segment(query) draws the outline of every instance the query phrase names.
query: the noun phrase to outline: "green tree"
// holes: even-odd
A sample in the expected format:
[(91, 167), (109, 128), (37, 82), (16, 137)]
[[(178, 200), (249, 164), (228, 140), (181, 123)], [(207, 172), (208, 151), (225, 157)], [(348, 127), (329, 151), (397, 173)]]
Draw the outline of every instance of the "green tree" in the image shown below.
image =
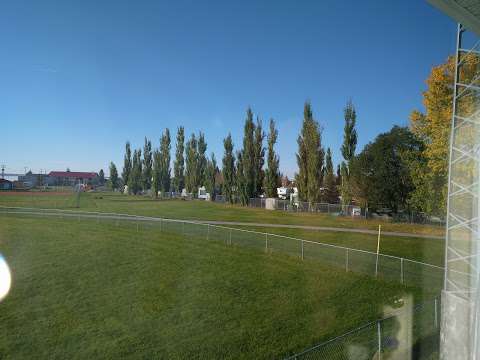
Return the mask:
[(124, 163), (122, 174), (123, 184), (128, 184), (130, 176), (130, 174), (132, 170), (132, 160), (130, 143), (127, 141), (125, 148)]
[(216, 178), (218, 171), (217, 165), (214, 153), (211, 154), (211, 159), (207, 161), (206, 179), (205, 184), (207, 192), (210, 193), (211, 201), (215, 200), (216, 192)]
[(110, 177), (110, 184), (111, 188), (113, 191), (117, 189), (118, 189), (119, 181), (117, 168), (113, 162), (111, 162), (109, 167)]
[(279, 187), (280, 183), (279, 158), (275, 151), (274, 147), (277, 141), (278, 133), (277, 129), (275, 127), (275, 123), (273, 119), (270, 119), (270, 123), (268, 139), (267, 168), (265, 176), (265, 185), (266, 193), (267, 197), (277, 197), (277, 188)]
[[(255, 161), (255, 141), (254, 137), (255, 131), (255, 125), (253, 121), (253, 114), (252, 109), (248, 108), (244, 127), (243, 148), (237, 155), (237, 160), (239, 167), (237, 167), (237, 190), (240, 197), (240, 201), (243, 206), (248, 205), (248, 198), (255, 196), (255, 178), (256, 174)], [(241, 169), (241, 173), (239, 173), (239, 169)]]
[(131, 172), (129, 176), (128, 185), (129, 191), (136, 195), (141, 191), (142, 185), (142, 169), (141, 150), (134, 150), (132, 161), (132, 165)]
[(246, 179), (245, 162), (242, 151), (238, 151), (237, 154), (236, 178), (236, 194), (239, 200), (241, 205), (245, 206), (248, 205), (249, 198), (248, 187), (248, 180)]
[(176, 146), (176, 152), (174, 166), (174, 170), (173, 187), (176, 192), (181, 192), (185, 186), (184, 163), (184, 155), (185, 147), (184, 145), (185, 137), (183, 125), (177, 129)]
[(160, 143), (160, 148), (159, 152), (160, 160), (160, 190), (163, 192), (170, 192), (171, 170), (170, 166), (171, 158), (170, 152), (171, 148), (171, 142), (170, 133), (167, 127), (162, 135)]
[(161, 178), (162, 158), (159, 150), (157, 149), (153, 151), (153, 159), (152, 180), (152, 189), (153, 195), (156, 199), (158, 196), (158, 194), (161, 189), (161, 185), (162, 181)]
[(261, 119), (257, 117), (257, 122), (255, 127), (254, 136), (254, 169), (255, 173), (254, 178), (254, 191), (253, 196), (257, 197), (263, 193), (262, 191), (265, 177), (265, 174), (263, 168), (265, 161), (265, 149), (263, 143), (265, 137), (265, 133), (263, 131)]
[(234, 146), (233, 145), (231, 134), (229, 133), (227, 137), (223, 140), (224, 146), (224, 155), (222, 161), (223, 188), (224, 196), (225, 194), (226, 201), (232, 204), (234, 203), (235, 175), (235, 157), (233, 151)]
[(198, 150), (197, 175), (197, 177), (198, 181), (197, 186), (205, 186), (206, 179), (207, 163), (207, 159), (206, 155), (207, 145), (204, 134), (200, 131), (198, 138), (197, 148)]
[(152, 148), (151, 141), (149, 140), (145, 137), (143, 153), (143, 172), (142, 174), (143, 188), (145, 191), (150, 189), (151, 187), (152, 175), (152, 161), (153, 163), (152, 154)]
[(105, 181), (105, 177), (103, 169), (100, 169), (99, 174), (99, 183), (100, 185), (104, 185)]
[(197, 193), (198, 189), (198, 143), (194, 133), (192, 133), (190, 138), (187, 142), (186, 147), (186, 160), (185, 181), (185, 185), (188, 193)]
[(356, 194), (356, 198), (363, 207), (367, 206), (373, 210), (383, 207), (388, 207), (395, 212), (409, 207), (408, 200), (411, 193), (416, 188), (412, 179), (410, 165), (413, 160), (422, 157), (423, 143), (406, 127), (395, 126), (388, 132), (380, 135), (372, 142), (366, 145), (360, 154), (351, 161), (351, 185)]
[(299, 192), (300, 199), (312, 203), (319, 201), (320, 197), (320, 188), (323, 181), (322, 177), (322, 173), (324, 158), (324, 152), (321, 145), (321, 130), (319, 124), (314, 119), (310, 103), (306, 102), (304, 108), (304, 117), (302, 125), (301, 133), (298, 138), (297, 141), (299, 147), (297, 155), (297, 160), (299, 171), (296, 175), (296, 179)]
[(351, 163), (354, 158), (357, 144), (356, 119), (356, 111), (351, 99), (347, 104), (344, 110), (344, 117), (345, 121), (344, 130), (344, 137), (341, 149), (344, 160), (341, 166), (341, 177), (342, 181), (341, 186), (341, 191), (342, 203), (346, 205), (351, 203), (353, 194), (352, 194), (350, 174), (350, 167)]
[[(427, 89), (423, 93), (424, 112), (417, 110), (413, 111), (410, 116), (410, 125), (412, 132), (422, 139), (425, 145), (422, 158), (411, 166), (413, 179), (416, 185), (415, 191), (411, 195), (410, 204), (417, 210), (433, 215), (444, 216), (446, 211), (449, 146), (451, 127), (455, 65), (455, 57), (450, 56), (445, 63), (433, 67), (429, 76), (426, 81)], [(469, 84), (477, 74), (480, 61), (480, 57), (475, 54), (465, 54), (462, 58), (459, 77), (461, 82)], [(477, 100), (471, 91), (462, 94), (461, 101), (457, 101), (457, 112), (461, 114), (469, 113), (469, 109), (473, 109), (473, 105)]]
[(324, 180), (325, 196), (325, 200), (329, 203), (337, 203), (338, 199), (338, 194), (334, 169), (331, 151), (329, 147), (326, 154), (325, 169)]

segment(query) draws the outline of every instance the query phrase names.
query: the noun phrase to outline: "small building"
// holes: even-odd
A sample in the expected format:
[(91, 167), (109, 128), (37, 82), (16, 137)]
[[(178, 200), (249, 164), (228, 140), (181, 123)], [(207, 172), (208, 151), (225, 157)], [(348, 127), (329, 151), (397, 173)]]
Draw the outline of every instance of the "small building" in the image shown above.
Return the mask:
[(89, 185), (94, 184), (98, 179), (98, 174), (94, 172), (84, 172), (62, 171), (51, 171), (48, 175), (48, 185), (63, 186), (73, 186), (78, 184)]
[(0, 179), (0, 190), (13, 190), (13, 182), (5, 179)]

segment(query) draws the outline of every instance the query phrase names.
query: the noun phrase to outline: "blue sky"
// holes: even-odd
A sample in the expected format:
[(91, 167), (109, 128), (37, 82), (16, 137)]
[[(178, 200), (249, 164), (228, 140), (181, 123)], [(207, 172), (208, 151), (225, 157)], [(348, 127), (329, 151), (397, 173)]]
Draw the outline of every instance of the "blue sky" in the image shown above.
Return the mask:
[(395, 124), (407, 125), (410, 110), (420, 107), (424, 81), (433, 65), (443, 62), (455, 48), (455, 23), (422, 0), (356, 1), (177, 1), (11, 1), (0, 4), (0, 35), (1, 51), (0, 82), (1, 163), (6, 164), (8, 172), (22, 172), (25, 166), (32, 169), (94, 171), (107, 167), (112, 159), (121, 171), (124, 142), (129, 139), (134, 147), (142, 146), (145, 135), (157, 146), (163, 129), (169, 127), (174, 136), (178, 125), (184, 125), (187, 133), (202, 131), (206, 134), (209, 154), (212, 150), (220, 160), (223, 150), (222, 140), (228, 132), (232, 133), (236, 147), (240, 146), (246, 107), (251, 106), (266, 124), (270, 116), (276, 120), (279, 131), (278, 149), (282, 171), (291, 176), (296, 170), (296, 144), (305, 100), (311, 100), (315, 117), (323, 127), (323, 145), (332, 148), (335, 163), (339, 162), (343, 128), (343, 106), (352, 97), (358, 113), (359, 148)]

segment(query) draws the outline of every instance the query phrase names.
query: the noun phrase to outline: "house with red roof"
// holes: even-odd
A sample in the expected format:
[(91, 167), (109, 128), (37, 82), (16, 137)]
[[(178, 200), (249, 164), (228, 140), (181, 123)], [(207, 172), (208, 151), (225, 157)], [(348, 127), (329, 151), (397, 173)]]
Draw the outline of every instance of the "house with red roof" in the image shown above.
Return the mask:
[(98, 174), (95, 172), (85, 172), (63, 171), (51, 171), (48, 175), (48, 185), (65, 186), (73, 186), (77, 184), (81, 184), (86, 185), (95, 183), (98, 179)]

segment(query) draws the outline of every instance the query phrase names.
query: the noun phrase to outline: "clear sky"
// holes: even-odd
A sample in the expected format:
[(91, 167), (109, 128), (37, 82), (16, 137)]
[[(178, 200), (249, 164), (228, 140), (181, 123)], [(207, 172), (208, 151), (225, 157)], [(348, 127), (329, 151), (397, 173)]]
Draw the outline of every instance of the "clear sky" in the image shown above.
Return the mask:
[(209, 154), (212, 150), (220, 160), (223, 150), (222, 139), (231, 131), (237, 149), (240, 145), (246, 108), (250, 105), (266, 124), (270, 116), (276, 120), (279, 131), (278, 149), (282, 171), (290, 176), (296, 171), (296, 144), (305, 100), (311, 100), (315, 117), (323, 127), (323, 145), (332, 148), (335, 163), (339, 162), (343, 128), (343, 106), (352, 97), (358, 113), (359, 148), (395, 124), (406, 125), (410, 111), (421, 106), (421, 93), (425, 86), (424, 81), (433, 65), (443, 62), (455, 50), (455, 23), (423, 0), (330, 1), (264, 1), (252, 0), (230, 1), (72, 1), (5, 1), (0, 4), (0, 120), (1, 128), (0, 163), (7, 165), (7, 172), (23, 172), (24, 167), (48, 170), (97, 171), (113, 160), (121, 172), (125, 140), (130, 140), (134, 147), (142, 147), (145, 135), (157, 146), (163, 128), (169, 127), (174, 138), (178, 125), (184, 125), (187, 133), (202, 131), (206, 134)]

